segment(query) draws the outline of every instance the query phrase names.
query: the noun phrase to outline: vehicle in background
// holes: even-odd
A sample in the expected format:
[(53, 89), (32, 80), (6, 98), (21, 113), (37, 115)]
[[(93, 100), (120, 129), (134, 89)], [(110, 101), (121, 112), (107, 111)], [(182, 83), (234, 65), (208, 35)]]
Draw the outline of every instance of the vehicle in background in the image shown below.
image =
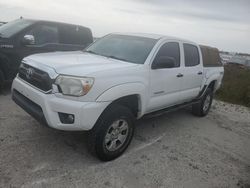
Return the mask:
[(108, 35), (96, 41), (84, 51), (52, 53), (31, 55), (23, 60), (19, 72), (12, 85), (12, 98), (15, 102), (39, 121), (44, 123), (53, 128), (68, 131), (89, 131), (89, 141), (90, 151), (94, 152), (101, 160), (108, 161), (120, 156), (127, 148), (133, 136), (134, 130), (134, 120), (151, 113), (155, 113), (191, 105), (193, 114), (201, 117), (208, 114), (215, 91), (220, 87), (224, 71), (223, 67), (220, 61), (219, 51), (215, 48), (201, 46), (189, 41), (160, 35), (146, 34), (121, 34)]
[(6, 22), (1, 22), (0, 20), (0, 26), (6, 24)]
[(0, 87), (6, 81), (12, 80), (15, 76), (17, 72), (22, 59), (27, 56), (32, 54), (39, 53), (58, 51), (70, 51), (81, 50), (93, 42), (92, 32), (89, 28), (77, 25), (73, 25), (64, 23), (36, 20), (23, 19), (19, 19), (5, 24), (0, 27)]

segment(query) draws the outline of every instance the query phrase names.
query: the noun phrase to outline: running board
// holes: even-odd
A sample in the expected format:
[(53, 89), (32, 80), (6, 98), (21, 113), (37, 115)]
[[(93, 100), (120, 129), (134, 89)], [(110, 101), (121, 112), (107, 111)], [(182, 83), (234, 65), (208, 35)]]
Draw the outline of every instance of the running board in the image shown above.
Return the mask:
[(178, 110), (192, 105), (195, 104), (199, 103), (201, 101), (198, 99), (196, 99), (190, 102), (187, 102), (180, 104), (168, 107), (157, 111), (146, 114), (141, 118), (145, 119), (150, 118), (157, 116), (159, 116), (166, 113)]

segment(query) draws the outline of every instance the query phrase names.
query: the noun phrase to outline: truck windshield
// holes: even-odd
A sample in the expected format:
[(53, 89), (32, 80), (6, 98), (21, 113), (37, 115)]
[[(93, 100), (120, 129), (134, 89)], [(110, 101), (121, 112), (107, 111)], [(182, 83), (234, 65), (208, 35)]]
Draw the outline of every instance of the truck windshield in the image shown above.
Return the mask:
[(20, 31), (29, 26), (33, 23), (33, 22), (29, 20), (17, 19), (19, 20), (12, 21), (1, 26), (0, 29), (0, 38), (9, 38)]
[(157, 41), (156, 39), (148, 38), (144, 37), (132, 36), (113, 34), (112, 34), (98, 40), (85, 50), (87, 52), (107, 57), (120, 60), (138, 64), (143, 64), (148, 56), (153, 47)]

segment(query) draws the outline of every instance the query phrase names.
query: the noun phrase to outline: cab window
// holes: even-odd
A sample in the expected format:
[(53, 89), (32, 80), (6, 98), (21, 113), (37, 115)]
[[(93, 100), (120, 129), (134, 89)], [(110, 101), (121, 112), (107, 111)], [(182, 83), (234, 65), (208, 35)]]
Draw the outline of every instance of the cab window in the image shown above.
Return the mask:
[(33, 35), (35, 39), (35, 45), (41, 45), (51, 43), (58, 43), (58, 30), (57, 26), (51, 25), (41, 24), (36, 26), (26, 34)]
[(163, 57), (168, 57), (172, 59), (174, 59), (175, 65), (175, 67), (180, 67), (180, 52), (179, 43), (175, 42), (167, 42), (169, 43), (165, 43), (159, 50), (155, 58), (156, 59)]
[(84, 45), (89, 44), (93, 42), (92, 38), (92, 34), (90, 30), (86, 28), (80, 26), (72, 25), (61, 25), (59, 29), (60, 43), (64, 44), (79, 45)]
[(195, 66), (200, 64), (199, 52), (197, 46), (190, 44), (186, 44), (182, 45), (184, 46), (185, 62), (185, 66), (188, 67)]

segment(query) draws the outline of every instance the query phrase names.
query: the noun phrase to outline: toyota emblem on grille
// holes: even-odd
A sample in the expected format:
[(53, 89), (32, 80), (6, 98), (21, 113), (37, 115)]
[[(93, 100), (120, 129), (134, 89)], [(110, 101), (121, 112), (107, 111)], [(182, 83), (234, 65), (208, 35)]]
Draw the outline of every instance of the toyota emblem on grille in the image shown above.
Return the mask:
[(27, 68), (26, 77), (27, 79), (31, 79), (32, 76), (34, 72), (34, 69), (30, 68), (28, 70)]

